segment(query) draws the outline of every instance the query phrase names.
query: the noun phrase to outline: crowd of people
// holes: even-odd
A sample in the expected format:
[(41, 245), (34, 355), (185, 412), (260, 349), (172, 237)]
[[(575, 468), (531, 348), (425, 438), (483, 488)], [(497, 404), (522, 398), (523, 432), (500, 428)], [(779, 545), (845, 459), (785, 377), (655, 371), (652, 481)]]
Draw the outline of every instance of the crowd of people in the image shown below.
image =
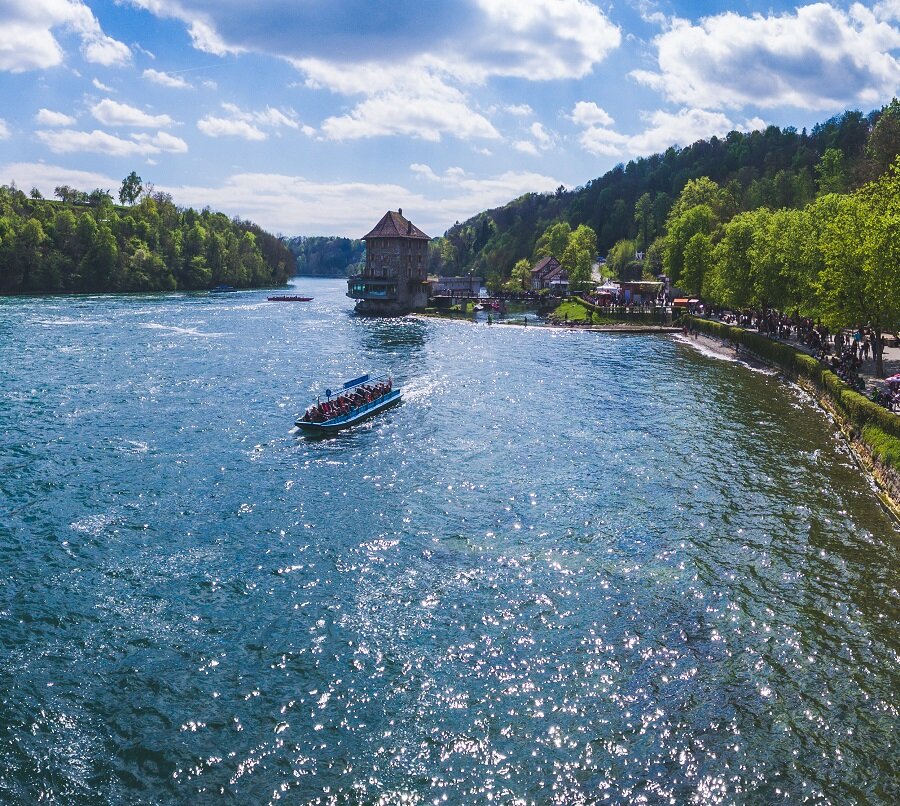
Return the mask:
[[(867, 384), (860, 373), (866, 361), (876, 361), (876, 342), (874, 333), (868, 327), (860, 327), (853, 330), (839, 330), (833, 333), (819, 322), (795, 314), (791, 315), (772, 309), (765, 310), (732, 311), (711, 307), (704, 312), (728, 324), (757, 330), (762, 334), (778, 339), (794, 341), (810, 349), (818, 360), (826, 364), (853, 389), (864, 392)], [(877, 382), (869, 391), (869, 398), (892, 411), (900, 411), (900, 383), (892, 381), (882, 384)]]
[(392, 388), (392, 379), (388, 377), (385, 381), (357, 386), (343, 392), (333, 398), (329, 397), (326, 401), (318, 401), (307, 409), (301, 420), (302, 422), (323, 423), (350, 414), (359, 408), (377, 400), (390, 392)]

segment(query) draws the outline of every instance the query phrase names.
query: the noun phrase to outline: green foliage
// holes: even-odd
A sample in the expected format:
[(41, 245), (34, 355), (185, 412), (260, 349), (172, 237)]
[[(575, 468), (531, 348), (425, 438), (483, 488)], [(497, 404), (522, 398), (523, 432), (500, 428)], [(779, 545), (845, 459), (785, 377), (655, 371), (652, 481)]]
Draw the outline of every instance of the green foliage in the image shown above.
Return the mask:
[(900, 471), (900, 439), (883, 431), (876, 425), (870, 423), (863, 427), (861, 434), (862, 439), (878, 460), (896, 470)]
[(514, 293), (530, 290), (531, 276), (531, 265), (527, 259), (522, 259), (517, 262), (512, 271), (508, 285), (508, 290)]
[(844, 193), (847, 187), (847, 182), (844, 153), (839, 149), (829, 148), (825, 152), (816, 168), (816, 172), (818, 179), (819, 191), (822, 195), (830, 193)]
[(596, 235), (590, 227), (581, 224), (570, 235), (566, 247), (560, 260), (561, 265), (568, 273), (570, 288), (576, 291), (586, 289), (591, 281), (591, 269), (596, 253)]
[(301, 237), (290, 238), (286, 244), (295, 257), (296, 274), (310, 276), (345, 277), (358, 271), (365, 263), (365, 242), (360, 239), (352, 239), (340, 237)]
[(293, 258), (281, 240), (263, 231), (251, 223), (232, 220), (221, 214), (176, 208), (167, 194), (151, 194), (129, 208), (116, 207), (108, 192), (99, 188), (89, 194), (61, 185), (54, 193), (61, 201), (48, 201), (31, 198), (12, 187), (0, 187), (0, 294), (30, 293), (132, 291), (207, 288), (220, 282), (238, 286), (283, 284), (293, 270)]
[(867, 147), (867, 155), (874, 165), (875, 173), (880, 174), (886, 172), (900, 154), (900, 101), (895, 97), (889, 105), (883, 108), (878, 119), (873, 128)]
[(636, 252), (636, 246), (634, 241), (625, 239), (619, 241), (611, 248), (607, 254), (607, 260), (606, 267), (611, 276), (621, 279), (625, 279), (625, 271), (627, 266), (634, 261)]
[(128, 203), (130, 205), (134, 205), (143, 191), (143, 183), (141, 177), (136, 174), (133, 170), (123, 181), (119, 193), (119, 199), (122, 204)]
[[(688, 208), (703, 202), (710, 208), (716, 223), (762, 206), (774, 210), (806, 206), (817, 195), (816, 170), (828, 148), (842, 153), (845, 189), (852, 190), (876, 177), (883, 169), (878, 161), (893, 148), (893, 104), (878, 113), (867, 115), (851, 110), (815, 126), (811, 132), (773, 126), (748, 133), (733, 131), (723, 138), (714, 137), (626, 163), (572, 191), (527, 195), (450, 227), (445, 236), (449, 248), (434, 272), (457, 274), (475, 273), (487, 276), (494, 271), (506, 278), (518, 259), (544, 256), (544, 249), (537, 255), (538, 237), (557, 222), (575, 229), (585, 223), (597, 234), (598, 254), (606, 254), (618, 240), (634, 240), (642, 250), (663, 233), (671, 207), (677, 219)], [(672, 206), (687, 188), (681, 211)], [(708, 233), (716, 244), (715, 226)], [(682, 248), (697, 231), (685, 236)], [(882, 118), (879, 137), (874, 136)]]
[(551, 223), (543, 233), (538, 240), (535, 249), (534, 256), (536, 260), (545, 257), (555, 257), (560, 260), (568, 245), (573, 230), (567, 221)]
[(686, 206), (682, 203), (677, 203), (670, 213), (667, 223), (667, 233), (664, 243), (664, 264), (672, 283), (679, 285), (685, 268), (685, 251), (689, 242), (696, 234), (711, 235), (718, 223), (718, 219), (710, 204), (702, 201), (692, 206)]

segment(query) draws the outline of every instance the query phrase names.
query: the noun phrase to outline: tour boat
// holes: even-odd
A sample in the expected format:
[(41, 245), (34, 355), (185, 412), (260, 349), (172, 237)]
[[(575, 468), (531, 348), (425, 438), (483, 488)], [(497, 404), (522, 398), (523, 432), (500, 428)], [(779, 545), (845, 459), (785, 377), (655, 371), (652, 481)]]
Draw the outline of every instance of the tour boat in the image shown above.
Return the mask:
[(270, 296), (266, 299), (269, 301), (282, 302), (306, 302), (311, 301), (313, 297), (278, 295), (280, 296)]
[[(390, 377), (380, 377), (372, 378), (366, 374), (344, 383), (338, 393), (326, 388), (326, 400), (317, 399), (295, 424), (306, 435), (327, 435), (353, 426), (401, 402), (402, 390), (393, 386)], [(333, 410), (327, 413), (322, 410), (329, 408)]]

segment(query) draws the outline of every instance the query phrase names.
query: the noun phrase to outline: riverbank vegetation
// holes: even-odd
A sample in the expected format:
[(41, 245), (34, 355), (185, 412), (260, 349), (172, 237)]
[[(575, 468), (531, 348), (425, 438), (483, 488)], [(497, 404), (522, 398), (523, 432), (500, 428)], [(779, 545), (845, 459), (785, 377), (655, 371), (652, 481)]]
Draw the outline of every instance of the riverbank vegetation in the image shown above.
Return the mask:
[(28, 195), (13, 186), (0, 186), (0, 294), (32, 294), (94, 292), (167, 291), (179, 289), (205, 289), (221, 284), (239, 287), (283, 285), (293, 273), (294, 259), (282, 240), (247, 221), (229, 219), (225, 214), (176, 207), (168, 194), (150, 191), (137, 200), (144, 188), (135, 173), (126, 179), (119, 195), (123, 205), (116, 205), (109, 191), (80, 192), (66, 186), (57, 188), (57, 200), (44, 199), (35, 189)]
[[(489, 210), (453, 226), (435, 243), (442, 274), (475, 274), (505, 282), (518, 260), (535, 260), (539, 238), (554, 224), (566, 224), (572, 232), (582, 224), (594, 230), (598, 254), (620, 258), (608, 267), (621, 279), (639, 279), (640, 273), (655, 274), (683, 263), (686, 244), (698, 232), (710, 240), (697, 239), (687, 252), (690, 265), (694, 268), (718, 242), (717, 228), (740, 214), (759, 210), (802, 210), (827, 194), (849, 195), (882, 176), (900, 152), (900, 104), (896, 99), (882, 109), (869, 112), (847, 111), (807, 130), (770, 126), (763, 131), (731, 132), (725, 137), (700, 140), (685, 148), (670, 147), (664, 153), (633, 160), (570, 192), (561, 187), (551, 194), (527, 194), (502, 207)], [(709, 186), (717, 188), (713, 204), (695, 193)], [(677, 244), (673, 252), (665, 243), (674, 226)], [(737, 223), (730, 234), (732, 242), (740, 236)], [(692, 209), (707, 203), (708, 209)]]

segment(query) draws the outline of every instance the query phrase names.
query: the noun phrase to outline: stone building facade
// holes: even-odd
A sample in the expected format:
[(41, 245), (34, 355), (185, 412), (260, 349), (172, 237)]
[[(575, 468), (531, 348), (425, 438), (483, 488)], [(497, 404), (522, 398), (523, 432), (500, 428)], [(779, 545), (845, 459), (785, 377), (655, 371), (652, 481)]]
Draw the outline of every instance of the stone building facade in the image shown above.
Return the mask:
[(366, 263), (363, 272), (348, 279), (348, 296), (357, 300), (356, 312), (367, 315), (386, 316), (398, 316), (426, 307), (428, 299), (427, 266), (429, 237), (404, 217), (401, 209), (396, 212), (388, 211), (379, 222), (364, 238), (366, 245)]

